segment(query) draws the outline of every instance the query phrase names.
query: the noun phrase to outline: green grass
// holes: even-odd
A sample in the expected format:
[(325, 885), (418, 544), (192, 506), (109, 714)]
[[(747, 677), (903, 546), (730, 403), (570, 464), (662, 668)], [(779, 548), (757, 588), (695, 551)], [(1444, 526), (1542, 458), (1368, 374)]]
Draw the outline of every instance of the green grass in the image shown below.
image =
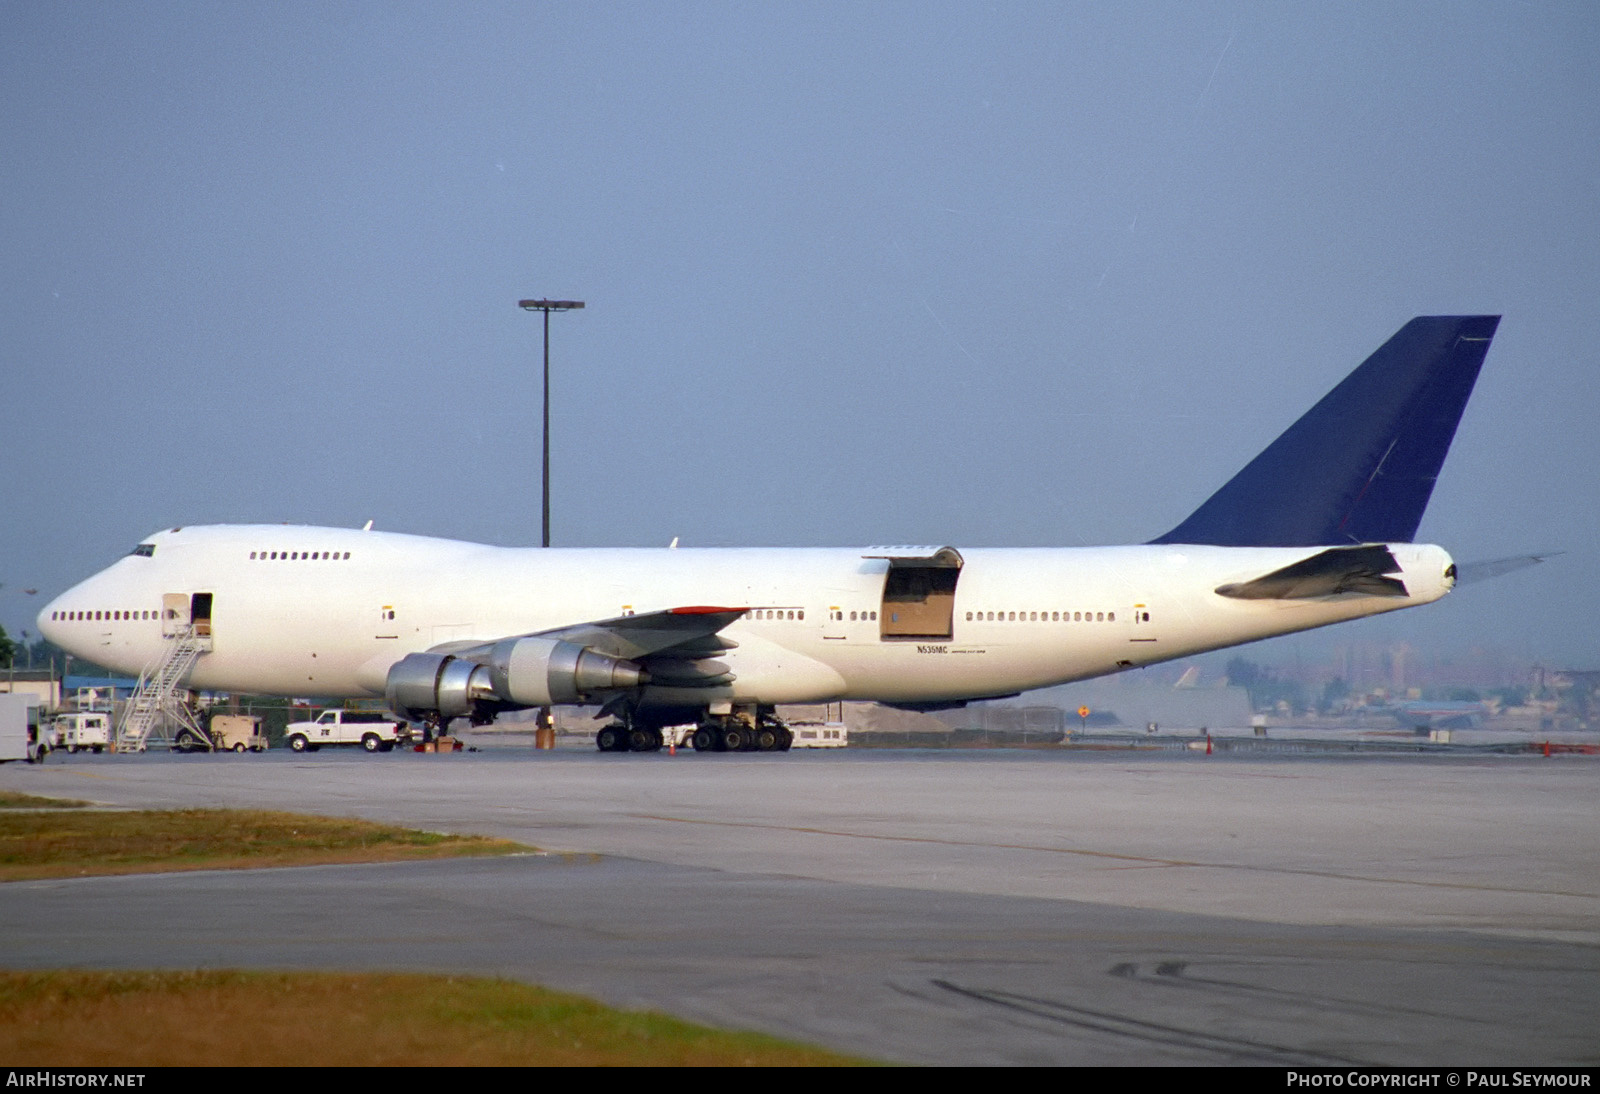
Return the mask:
[(123, 811), (61, 811), (0, 813), (0, 881), (85, 875), (389, 861), (516, 853), (530, 849), (507, 840), (424, 832), (363, 821), (261, 811), (209, 810), (129, 812)]
[(10, 791), (0, 790), (0, 810), (7, 809), (70, 809), (87, 807), (90, 803), (79, 800), (47, 798)]
[(865, 1062), (757, 1034), (716, 1031), (658, 1014), (614, 1010), (589, 1000), (505, 980), (417, 975), (213, 971), (169, 972), (73, 972), (0, 972), (0, 1057), (11, 1067), (266, 1066), (301, 1065), (330, 1066), (834, 1066)]

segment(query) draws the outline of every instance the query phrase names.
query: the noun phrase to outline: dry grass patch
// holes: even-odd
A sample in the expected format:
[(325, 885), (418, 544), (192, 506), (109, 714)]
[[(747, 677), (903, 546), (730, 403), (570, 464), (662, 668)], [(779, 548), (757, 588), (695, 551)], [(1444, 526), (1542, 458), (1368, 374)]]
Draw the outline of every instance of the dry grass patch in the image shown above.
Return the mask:
[(188, 810), (136, 812), (22, 812), (0, 815), (0, 881), (92, 875), (406, 860), (514, 853), (530, 849), (503, 839), (430, 833), (362, 821), (262, 811)]
[(588, 1000), (511, 982), (478, 978), (318, 973), (57, 971), (0, 973), (0, 1057), (11, 1066), (425, 1066), (496, 1065), (597, 1066), (609, 1065), (776, 1066), (853, 1064), (858, 1061), (760, 1035), (719, 1032), (656, 1014), (615, 1011)]
[(0, 810), (7, 809), (63, 809), (84, 808), (91, 803), (77, 800), (40, 797), (12, 791), (0, 790)]

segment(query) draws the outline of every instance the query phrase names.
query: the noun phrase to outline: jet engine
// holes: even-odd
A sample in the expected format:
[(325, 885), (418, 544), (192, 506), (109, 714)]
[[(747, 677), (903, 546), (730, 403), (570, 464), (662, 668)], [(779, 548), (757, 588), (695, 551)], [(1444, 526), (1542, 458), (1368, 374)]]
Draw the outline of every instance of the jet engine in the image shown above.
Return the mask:
[(385, 692), (390, 708), (404, 717), (417, 718), (436, 710), (444, 720), (471, 714), (477, 701), (492, 701), (496, 698), (489, 681), (489, 673), (485, 666), (449, 655), (413, 653), (393, 665), (388, 672)]
[(391, 707), (400, 713), (414, 716), (435, 710), (445, 719), (471, 714), (478, 702), (519, 707), (534, 707), (581, 702), (593, 692), (635, 688), (647, 680), (638, 664), (569, 642), (540, 637), (506, 639), (492, 646), (483, 662), (447, 654), (413, 653), (391, 666), (386, 679), (386, 696)]
[(637, 663), (568, 642), (539, 636), (503, 640), (492, 647), (488, 659), (489, 677), (494, 690), (504, 701), (529, 706), (544, 706), (577, 702), (594, 692), (632, 688), (646, 681), (646, 676)]

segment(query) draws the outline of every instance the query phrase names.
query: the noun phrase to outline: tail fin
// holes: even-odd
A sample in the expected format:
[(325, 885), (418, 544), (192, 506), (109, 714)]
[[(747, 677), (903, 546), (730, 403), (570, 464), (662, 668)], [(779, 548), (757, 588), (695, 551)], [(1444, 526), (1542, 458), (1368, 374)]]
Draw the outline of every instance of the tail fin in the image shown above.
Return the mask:
[(1350, 543), (1411, 542), (1499, 321), (1499, 316), (1415, 317), (1175, 529), (1151, 542), (1158, 544), (1204, 544), (1224, 546), (1324, 546)]

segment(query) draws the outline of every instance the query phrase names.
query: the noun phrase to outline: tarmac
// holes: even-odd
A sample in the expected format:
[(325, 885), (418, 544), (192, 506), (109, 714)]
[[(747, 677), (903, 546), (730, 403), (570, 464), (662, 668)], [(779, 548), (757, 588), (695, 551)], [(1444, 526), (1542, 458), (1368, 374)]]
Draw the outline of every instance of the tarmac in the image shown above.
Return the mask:
[(473, 753), (74, 756), (0, 767), (0, 788), (136, 808), (257, 807), (363, 817), (429, 829), (501, 835), (541, 849), (515, 858), (13, 882), (0, 887), (0, 962), (10, 967), (237, 967), (430, 970), (505, 976), (724, 1027), (754, 1029), (887, 1061), (934, 1064), (1590, 1065), (1600, 1056), (1600, 765), (1584, 756), (1270, 756), (1032, 750), (824, 751), (781, 754), (600, 754), (585, 746), (540, 753), (504, 744)]

